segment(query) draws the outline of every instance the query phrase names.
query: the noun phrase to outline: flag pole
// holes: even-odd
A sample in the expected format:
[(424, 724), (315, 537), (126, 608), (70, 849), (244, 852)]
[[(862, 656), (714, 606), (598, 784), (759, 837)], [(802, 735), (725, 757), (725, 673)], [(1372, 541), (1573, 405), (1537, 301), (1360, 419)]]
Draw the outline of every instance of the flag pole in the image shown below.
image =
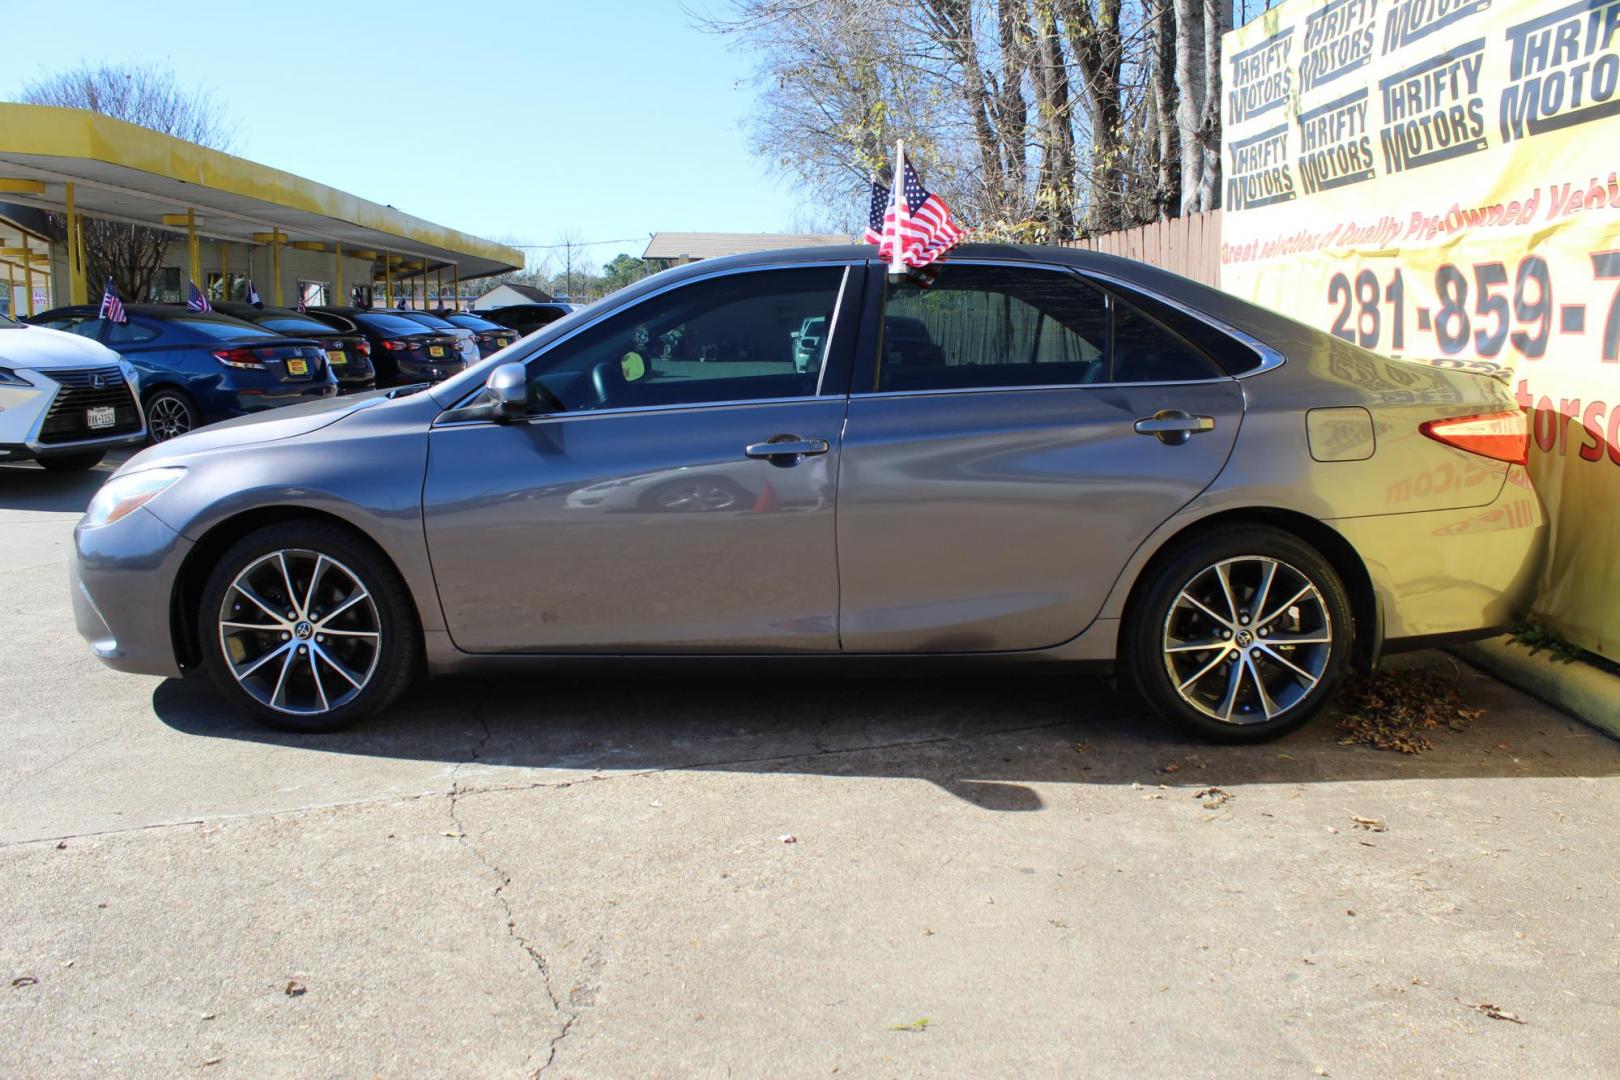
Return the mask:
[(904, 182), (904, 148), (903, 139), (897, 139), (894, 168), (892, 176), (891, 204), (894, 210), (894, 233), (889, 270), (890, 275), (903, 276), (906, 272), (901, 250), (901, 226), (905, 203)]

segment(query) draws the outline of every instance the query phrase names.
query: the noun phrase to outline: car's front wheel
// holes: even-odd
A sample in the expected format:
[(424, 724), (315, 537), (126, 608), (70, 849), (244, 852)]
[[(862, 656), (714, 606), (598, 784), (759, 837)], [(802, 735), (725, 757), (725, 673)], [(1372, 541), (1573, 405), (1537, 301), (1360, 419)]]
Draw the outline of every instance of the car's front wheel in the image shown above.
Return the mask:
[(320, 732), (342, 728), (380, 710), (395, 700), (416, 674), (421, 640), (408, 592), (397, 572), (371, 544), (346, 530), (323, 522), (303, 521), (261, 527), (235, 544), (218, 562), (204, 588), (198, 618), (205, 666), (223, 695), (272, 727), (299, 732)]
[(1317, 550), (1290, 533), (1266, 526), (1225, 526), (1177, 549), (1152, 572), (1124, 630), (1126, 659), (1138, 689), (1157, 712), (1191, 732), (1221, 742), (1257, 742), (1282, 735), (1303, 725), (1329, 701), (1348, 664), (1354, 629), (1348, 595), (1336, 570)]
[(201, 417), (194, 403), (183, 392), (165, 387), (148, 394), (144, 405), (149, 436), (155, 442), (163, 442), (187, 433), (201, 425)]

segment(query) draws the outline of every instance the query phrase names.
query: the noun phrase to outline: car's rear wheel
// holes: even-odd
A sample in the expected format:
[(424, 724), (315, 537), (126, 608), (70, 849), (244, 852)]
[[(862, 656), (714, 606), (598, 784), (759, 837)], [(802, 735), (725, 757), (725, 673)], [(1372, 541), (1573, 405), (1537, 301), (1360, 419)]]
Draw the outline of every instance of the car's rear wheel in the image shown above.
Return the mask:
[(148, 431), (153, 442), (163, 442), (187, 433), (201, 425), (201, 417), (195, 405), (185, 393), (171, 388), (161, 388), (147, 395), (144, 406)]
[(382, 709), (395, 700), (416, 674), (421, 638), (406, 586), (386, 559), (366, 541), (339, 527), (311, 520), (266, 526), (244, 537), (219, 560), (204, 589), (198, 619), (205, 665), (224, 696), (272, 727), (298, 732), (320, 732), (342, 728)]
[(99, 464), (105, 456), (105, 451), (88, 451), (83, 453), (50, 456), (38, 459), (38, 463), (47, 470), (61, 472), (76, 472), (88, 470)]
[(1132, 609), (1125, 629), (1126, 659), (1138, 689), (1158, 713), (1187, 730), (1216, 741), (1240, 743), (1272, 739), (1302, 726), (1329, 701), (1348, 665), (1354, 629), (1348, 594), (1333, 566), (1317, 550), (1288, 532), (1265, 526), (1227, 526), (1183, 546), (1158, 565)]

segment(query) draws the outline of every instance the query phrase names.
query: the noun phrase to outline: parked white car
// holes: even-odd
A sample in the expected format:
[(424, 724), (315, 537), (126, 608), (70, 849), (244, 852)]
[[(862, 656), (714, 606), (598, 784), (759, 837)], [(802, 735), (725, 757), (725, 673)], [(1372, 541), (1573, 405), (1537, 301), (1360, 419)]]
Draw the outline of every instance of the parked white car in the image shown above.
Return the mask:
[(109, 449), (145, 443), (146, 433), (134, 369), (113, 350), (83, 336), (18, 322), (0, 314), (0, 462), (33, 460), (53, 471), (77, 471), (95, 467)]

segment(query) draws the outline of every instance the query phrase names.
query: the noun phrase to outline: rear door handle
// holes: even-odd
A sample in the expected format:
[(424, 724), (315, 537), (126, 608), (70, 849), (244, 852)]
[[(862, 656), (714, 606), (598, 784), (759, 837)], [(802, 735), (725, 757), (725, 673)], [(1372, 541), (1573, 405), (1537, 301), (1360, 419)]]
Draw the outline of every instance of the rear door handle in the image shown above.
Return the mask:
[(1181, 445), (1186, 443), (1192, 434), (1207, 432), (1215, 429), (1214, 417), (1203, 415), (1192, 415), (1180, 410), (1162, 410), (1152, 417), (1138, 419), (1134, 425), (1135, 433), (1154, 436), (1167, 445)]
[(764, 458), (776, 466), (793, 466), (806, 457), (829, 453), (830, 443), (823, 439), (805, 439), (795, 435), (775, 435), (766, 441), (748, 445), (744, 451), (749, 458)]

